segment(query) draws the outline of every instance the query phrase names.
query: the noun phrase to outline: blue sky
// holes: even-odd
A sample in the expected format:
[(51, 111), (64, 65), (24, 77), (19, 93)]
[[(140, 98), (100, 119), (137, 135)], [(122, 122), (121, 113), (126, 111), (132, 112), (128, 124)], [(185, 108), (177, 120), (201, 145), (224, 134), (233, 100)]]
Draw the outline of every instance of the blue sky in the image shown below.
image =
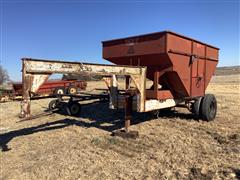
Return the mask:
[(98, 63), (109, 63), (102, 59), (102, 52), (101, 41), (110, 39), (166, 30), (169, 30), (198, 39), (204, 42), (211, 44), (220, 48), (220, 57), (219, 66), (239, 65), (239, 0), (232, 1), (196, 0), (188, 1), (184, 0), (176, 1), (119, 1), (101, 1), (51, 0), (0, 0), (1, 32), (0, 38), (1, 44), (0, 58), (2, 66), (8, 70), (11, 80), (21, 80), (21, 63), (20, 58), (25, 57), (69, 60)]

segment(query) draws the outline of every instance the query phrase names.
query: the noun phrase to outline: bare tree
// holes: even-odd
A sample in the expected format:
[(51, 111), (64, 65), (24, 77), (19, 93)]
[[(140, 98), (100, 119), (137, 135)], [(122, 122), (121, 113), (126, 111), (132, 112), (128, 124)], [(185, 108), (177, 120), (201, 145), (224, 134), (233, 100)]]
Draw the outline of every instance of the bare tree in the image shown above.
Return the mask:
[(1, 84), (9, 80), (9, 76), (6, 70), (0, 65), (0, 84)]

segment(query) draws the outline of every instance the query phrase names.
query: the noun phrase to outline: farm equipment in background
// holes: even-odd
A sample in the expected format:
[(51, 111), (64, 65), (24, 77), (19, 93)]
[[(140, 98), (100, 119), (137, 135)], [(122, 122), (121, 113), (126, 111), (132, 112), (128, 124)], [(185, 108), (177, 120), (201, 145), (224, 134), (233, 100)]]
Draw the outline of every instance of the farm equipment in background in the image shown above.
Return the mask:
[[(78, 93), (81, 90), (85, 90), (87, 85), (87, 83), (86, 81), (74, 80), (50, 80), (43, 83), (36, 92), (30, 92), (32, 98), (42, 96), (46, 96), (62, 94), (69, 94), (73, 95)], [(15, 83), (17, 82), (13, 83), (13, 87), (15, 96), (22, 96), (22, 83)]]
[(0, 102), (6, 102), (12, 99), (13, 97), (13, 91), (12, 84), (11, 86), (8, 82), (8, 84), (0, 85)]
[[(83, 90), (86, 90), (87, 85), (87, 81), (75, 80), (49, 80), (42, 84), (38, 90), (39, 91), (34, 92), (30, 92), (31, 99), (42, 97), (47, 97), (59, 95), (74, 95), (78, 93)], [(0, 102), (5, 102), (11, 100), (15, 100), (22, 99), (22, 94), (23, 92), (22, 87), (22, 83), (20, 82), (14, 82), (12, 83), (6, 87), (0, 87)]]
[[(23, 88), (23, 99), (21, 109), (21, 117), (30, 117), (30, 92), (37, 92), (42, 83), (53, 73), (72, 74), (93, 74), (103, 76), (106, 84), (109, 90), (109, 107), (113, 109), (125, 108), (125, 129), (124, 133), (129, 134), (129, 128), (131, 120), (132, 111), (143, 112), (153, 111), (170, 108), (178, 106), (187, 108), (194, 114), (196, 118), (210, 121), (215, 118), (217, 111), (217, 102), (215, 96), (211, 94), (205, 94), (206, 89), (214, 72), (218, 62), (218, 48), (188, 37), (169, 31), (165, 31), (148, 34), (124, 38), (107, 41), (103, 41), (103, 58), (117, 65), (94, 64), (75, 62), (45, 60), (26, 58), (22, 58)], [(80, 105), (71, 98), (68, 103), (68, 110), (80, 110)], [(125, 77), (124, 90), (119, 92), (119, 87), (118, 77)], [(147, 89), (146, 86), (147, 79), (151, 80), (153, 83), (151, 88)]]

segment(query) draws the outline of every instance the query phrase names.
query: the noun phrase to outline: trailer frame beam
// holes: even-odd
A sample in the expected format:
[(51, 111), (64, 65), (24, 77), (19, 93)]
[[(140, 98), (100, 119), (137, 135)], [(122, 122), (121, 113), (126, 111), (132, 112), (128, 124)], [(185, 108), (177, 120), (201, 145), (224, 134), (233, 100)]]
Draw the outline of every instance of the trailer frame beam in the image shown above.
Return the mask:
[[(96, 75), (107, 76), (110, 80), (110, 89), (116, 89), (116, 76), (130, 76), (132, 79), (138, 90), (138, 94), (140, 97), (140, 105), (138, 108), (138, 112), (145, 112), (145, 100), (146, 74), (147, 68), (144, 66), (124, 66), (116, 65), (94, 64), (77, 62), (73, 62), (54, 60), (35, 59), (29, 58), (22, 58), (22, 71), (23, 93), (23, 97), (21, 105), (21, 112), (20, 117), (30, 117), (30, 94), (36, 92), (43, 83), (47, 80), (50, 75), (55, 73), (68, 74), (72, 74), (72, 73), (81, 75), (82, 74)], [(114, 92), (117, 93), (117, 91)]]

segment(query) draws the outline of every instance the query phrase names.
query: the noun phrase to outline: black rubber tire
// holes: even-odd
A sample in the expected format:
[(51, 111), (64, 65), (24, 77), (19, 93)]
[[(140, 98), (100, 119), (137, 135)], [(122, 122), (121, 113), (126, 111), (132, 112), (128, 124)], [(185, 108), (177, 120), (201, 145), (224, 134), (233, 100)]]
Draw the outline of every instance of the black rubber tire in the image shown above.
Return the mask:
[(67, 93), (68, 94), (74, 95), (77, 94), (77, 88), (74, 86), (70, 86), (69, 88), (68, 86)]
[(81, 112), (81, 105), (77, 102), (71, 102), (69, 103), (67, 109), (68, 107), (68, 114), (72, 116), (78, 116)]
[(201, 106), (202, 101), (203, 97), (198, 97), (200, 98), (196, 98), (198, 99), (193, 103), (192, 108), (192, 112), (194, 116), (195, 119), (202, 119)]
[(215, 119), (217, 111), (217, 102), (215, 96), (212, 94), (206, 94), (202, 100), (201, 107), (201, 109), (202, 119), (206, 121), (211, 121)]
[(55, 100), (51, 100), (48, 105), (48, 109), (50, 110), (53, 110), (58, 108), (59, 102), (58, 100), (54, 99)]
[(62, 87), (57, 87), (54, 91), (55, 96), (56, 95), (61, 94), (65, 94), (65, 89)]

